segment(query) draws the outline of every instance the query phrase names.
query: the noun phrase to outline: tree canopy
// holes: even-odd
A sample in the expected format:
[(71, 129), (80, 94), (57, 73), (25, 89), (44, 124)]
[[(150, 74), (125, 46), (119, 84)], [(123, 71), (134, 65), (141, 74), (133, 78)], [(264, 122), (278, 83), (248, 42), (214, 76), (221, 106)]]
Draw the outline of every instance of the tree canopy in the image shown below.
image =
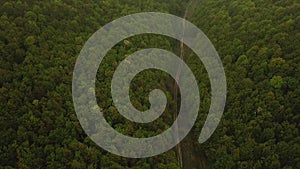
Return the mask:
[[(18, 168), (22, 169), (41, 168), (57, 169), (61, 168), (92, 169), (96, 168), (109, 169), (180, 169), (176, 147), (158, 156), (142, 159), (128, 159), (111, 154), (97, 146), (84, 132), (76, 116), (72, 101), (72, 77), (75, 62), (83, 45), (92, 34), (107, 23), (126, 15), (145, 11), (170, 13), (182, 17), (188, 8), (187, 19), (201, 29), (216, 47), (224, 66), (227, 80), (228, 93), (225, 111), (220, 124), (210, 139), (201, 145), (197, 141), (210, 106), (210, 85), (207, 73), (203, 65), (191, 50), (185, 47), (184, 61), (188, 64), (197, 79), (201, 99), (199, 116), (194, 128), (182, 144), (184, 168), (210, 168), (297, 169), (300, 165), (300, 138), (299, 134), (300, 114), (300, 61), (300, 2), (296, 0), (234, 0), (230, 1), (196, 0), (190, 6), (188, 0), (137, 0), (133, 1), (119, 0), (90, 0), (86, 1), (68, 0), (43, 1), (31, 0), (2, 0), (0, 8), (0, 133), (0, 168)], [(161, 133), (170, 127), (174, 121), (173, 114), (177, 103), (174, 98), (174, 79), (165, 72), (154, 70), (143, 71), (134, 78), (130, 87), (131, 102), (139, 110), (149, 110), (148, 94), (152, 90), (160, 87), (165, 93), (169, 102), (163, 116), (148, 124), (134, 123), (121, 116), (113, 103), (110, 91), (112, 75), (121, 61), (134, 52), (146, 48), (161, 48), (180, 55), (180, 42), (166, 36), (147, 34), (127, 38), (115, 45), (108, 53), (99, 67), (95, 88), (98, 103), (110, 125), (123, 134), (135, 137), (150, 137)]]

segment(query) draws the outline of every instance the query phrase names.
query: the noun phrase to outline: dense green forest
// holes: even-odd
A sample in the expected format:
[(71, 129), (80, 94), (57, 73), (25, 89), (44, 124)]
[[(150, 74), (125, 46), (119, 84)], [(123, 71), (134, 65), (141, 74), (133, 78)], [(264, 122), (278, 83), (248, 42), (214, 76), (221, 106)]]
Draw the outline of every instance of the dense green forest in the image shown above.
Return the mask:
[[(46, 168), (52, 169), (69, 168), (91, 169), (95, 168), (108, 169), (182, 169), (176, 147), (160, 155), (143, 159), (130, 159), (111, 154), (97, 146), (84, 132), (77, 118), (72, 101), (72, 76), (75, 63), (81, 49), (90, 36), (101, 27), (117, 18), (130, 14), (149, 11), (169, 13), (182, 17), (186, 11), (186, 19), (200, 28), (212, 42), (219, 54), (225, 68), (228, 90), (225, 112), (219, 125), (212, 137), (205, 143), (199, 144), (197, 140), (207, 115), (210, 104), (210, 83), (204, 66), (191, 50), (185, 47), (184, 60), (189, 66), (197, 78), (201, 100), (199, 115), (195, 127), (182, 143), (183, 169), (225, 168), (230, 169), (240, 168), (251, 169), (300, 169), (300, 82), (300, 2), (295, 0), (195, 0), (191, 2), (187, 0), (88, 0), (84, 1), (70, 0), (39, 1), (35, 0), (2, 0), (0, 8), (0, 134), (0, 168), (8, 169), (13, 168), (27, 169)], [(130, 93), (132, 97), (132, 104), (140, 110), (147, 110), (149, 106), (148, 95), (151, 90), (158, 88), (164, 90), (168, 100), (167, 108), (162, 116), (151, 124), (139, 124), (131, 122), (120, 115), (113, 104), (110, 92), (111, 78), (119, 63), (127, 56), (138, 50), (152, 47), (169, 50), (178, 55), (180, 51), (180, 42), (168, 37), (157, 35), (139, 35), (124, 40), (111, 49), (100, 65), (97, 76), (96, 91), (99, 107), (103, 110), (107, 121), (119, 132), (136, 137), (147, 137), (156, 135), (167, 129), (174, 122), (173, 115), (177, 104), (174, 98), (174, 80), (168, 74), (155, 70), (148, 70), (141, 73), (132, 81)]]

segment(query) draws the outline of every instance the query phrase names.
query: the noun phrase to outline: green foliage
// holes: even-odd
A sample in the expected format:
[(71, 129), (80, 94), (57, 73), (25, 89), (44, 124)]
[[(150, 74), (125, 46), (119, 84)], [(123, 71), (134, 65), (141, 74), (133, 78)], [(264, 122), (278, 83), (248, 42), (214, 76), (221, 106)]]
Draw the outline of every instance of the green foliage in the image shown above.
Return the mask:
[(274, 88), (279, 89), (283, 86), (284, 82), (281, 76), (274, 76), (270, 81), (271, 84)]
[[(213, 43), (222, 59), (227, 77), (228, 91), (226, 110), (219, 126), (211, 139), (199, 148), (203, 150), (211, 169), (212, 168), (299, 168), (299, 148), (291, 149), (286, 147), (299, 147), (299, 130), (294, 128), (299, 128), (299, 95), (299, 91), (292, 86), (299, 85), (299, 47), (300, 43), (298, 35), (300, 28), (295, 22), (300, 14), (300, 2), (295, 0), (263, 1), (255, 0), (237, 1), (217, 1), (207, 0), (199, 2), (199, 8), (190, 16), (190, 20), (204, 31)], [(200, 129), (205, 119), (201, 118), (197, 125)], [(234, 141), (230, 140), (223, 141), (222, 137), (233, 138)]]
[[(158, 156), (144, 159), (127, 159), (110, 154), (97, 146), (84, 133), (76, 117), (72, 102), (71, 88), (74, 63), (84, 43), (97, 29), (119, 17), (138, 12), (152, 11), (163, 12), (183, 16), (188, 0), (137, 0), (133, 1), (121, 0), (79, 1), (72, 0), (40, 1), (36, 0), (22, 1), (5, 0), (0, 2), (0, 113), (0, 146), (0, 168), (46, 168), (53, 169), (64, 168), (143, 169), (180, 169), (176, 154), (176, 148)], [(199, 27), (209, 38), (216, 48), (224, 64), (228, 86), (226, 110), (219, 127), (209, 140), (200, 146), (196, 141), (210, 107), (210, 85), (206, 70), (202, 64), (189, 49), (185, 49), (184, 59), (194, 73), (200, 87), (201, 105), (197, 122), (190, 138), (184, 141), (183, 150), (185, 166), (197, 168), (205, 163), (208, 168), (216, 168), (295, 169), (300, 167), (299, 124), (300, 96), (300, 57), (300, 3), (296, 0), (263, 1), (259, 0), (231, 1), (195, 0), (189, 8), (187, 19)], [(131, 101), (138, 110), (147, 110), (149, 106), (148, 93), (158, 87), (165, 92), (168, 100), (167, 108), (162, 116), (153, 123), (145, 124), (132, 123), (120, 115), (113, 104), (110, 92), (111, 78), (118, 64), (127, 56), (138, 50), (146, 48), (161, 48), (180, 54), (180, 44), (173, 39), (157, 35), (141, 35), (125, 39), (109, 51), (97, 73), (96, 92), (99, 107), (103, 110), (107, 120), (115, 129), (124, 134), (136, 137), (149, 137), (163, 132), (173, 124), (175, 108), (174, 93), (174, 79), (162, 71), (150, 70), (138, 74), (133, 80), (130, 91)]]
[[(72, 103), (71, 90), (72, 74), (75, 61), (82, 47), (89, 36), (102, 26), (122, 16), (143, 11), (174, 12), (182, 12), (180, 0), (164, 1), (145, 1), (141, 0), (135, 1), (114, 0), (96, 1), (51, 1), (43, 2), (35, 0), (31, 1), (6, 1), (1, 2), (0, 12), (0, 44), (1, 48), (0, 67), (0, 100), (1, 114), (0, 119), (1, 129), (0, 168), (48, 168), (52, 169), (63, 168), (107, 168), (111, 169), (124, 168), (153, 168), (157, 165), (166, 165), (167, 160), (171, 168), (179, 168), (175, 156), (165, 156), (143, 160), (127, 159), (109, 155), (92, 142), (84, 133), (76, 117)], [(128, 123), (122, 124), (125, 120), (116, 111), (106, 93), (110, 93), (109, 79), (116, 67), (125, 56), (137, 50), (148, 46), (161, 47), (172, 50), (171, 40), (164, 37), (156, 37), (146, 36), (125, 40), (112, 50), (108, 55), (107, 65), (98, 72), (108, 77), (101, 77), (97, 83), (103, 83), (99, 97), (106, 96), (106, 102), (99, 104), (105, 112), (109, 112), (108, 121), (119, 130), (124, 133), (142, 137), (147, 137), (161, 132), (168, 128), (166, 121), (170, 123), (173, 119), (170, 113), (164, 119), (160, 119), (156, 124), (146, 125), (139, 128), (138, 124)], [(134, 101), (139, 108), (140, 102), (147, 102), (146, 95), (139, 96), (143, 91), (139, 84), (148, 76), (152, 76), (147, 82), (147, 91), (156, 86), (168, 90), (166, 86), (158, 84), (164, 82), (165, 74), (156, 76), (154, 72), (147, 72), (138, 78), (134, 87), (139, 88)], [(172, 100), (169, 92), (168, 94), (169, 100)], [(157, 76), (160, 80), (154, 81)], [(141, 106), (146, 109), (146, 105)]]

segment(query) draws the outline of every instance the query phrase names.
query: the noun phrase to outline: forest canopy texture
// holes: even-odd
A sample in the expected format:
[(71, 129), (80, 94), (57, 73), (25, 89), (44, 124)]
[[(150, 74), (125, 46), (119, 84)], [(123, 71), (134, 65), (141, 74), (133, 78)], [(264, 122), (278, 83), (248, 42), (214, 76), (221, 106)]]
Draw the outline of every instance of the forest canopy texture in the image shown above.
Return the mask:
[[(300, 82), (300, 0), (195, 0), (191, 1), (183, 0), (53, 0), (45, 1), (31, 0), (1, 0), (0, 5), (0, 158), (0, 168), (36, 169), (40, 168), (57, 169), (100, 169), (204, 169), (208, 168), (217, 169), (300, 169), (300, 163)], [(186, 45), (183, 59), (193, 72), (197, 80), (201, 99), (199, 115), (195, 125), (191, 132), (181, 144), (182, 165), (176, 147), (160, 155), (143, 159), (130, 159), (111, 154), (97, 146), (84, 132), (76, 116), (72, 100), (72, 78), (75, 62), (83, 45), (93, 33), (106, 24), (120, 17), (139, 12), (160, 12), (174, 14), (182, 18), (186, 12), (186, 19), (200, 28), (212, 42), (218, 52), (224, 66), (227, 80), (227, 98), (225, 111), (218, 127), (210, 139), (201, 145), (197, 141), (210, 106), (210, 85), (207, 73), (202, 63)], [(120, 115), (114, 106), (110, 92), (111, 78), (119, 63), (135, 51), (147, 48), (161, 48), (180, 55), (180, 42), (168, 37), (157, 35), (139, 35), (121, 41), (111, 49), (99, 67), (96, 83), (96, 92), (98, 104), (104, 113), (106, 120), (118, 131), (129, 136), (143, 138), (160, 134), (173, 124), (178, 104), (174, 92), (175, 82), (168, 74), (157, 70), (148, 70), (138, 74), (132, 82), (130, 92), (132, 104), (139, 110), (149, 110), (148, 94), (152, 89), (161, 88), (167, 96), (168, 104), (164, 114), (155, 121), (148, 124), (140, 124), (131, 122)]]

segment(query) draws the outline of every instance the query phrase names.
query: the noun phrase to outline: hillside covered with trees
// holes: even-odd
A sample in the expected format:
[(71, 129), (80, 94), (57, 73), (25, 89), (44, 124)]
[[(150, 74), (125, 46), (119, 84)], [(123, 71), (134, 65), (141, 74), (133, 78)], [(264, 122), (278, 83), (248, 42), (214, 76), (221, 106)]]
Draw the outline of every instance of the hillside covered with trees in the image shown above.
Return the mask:
[[(85, 1), (69, 0), (40, 1), (34, 0), (2, 0), (0, 8), (0, 157), (0, 168), (10, 169), (14, 168), (27, 169), (45, 168), (54, 169), (66, 168), (83, 169), (182, 169), (201, 169), (205, 168), (220, 169), (252, 168), (257, 169), (300, 169), (300, 87), (300, 2), (296, 0), (218, 0), (196, 0), (192, 2), (185, 0), (89, 0)], [(106, 24), (125, 15), (148, 11), (168, 13), (183, 17), (186, 12), (186, 19), (200, 28), (212, 42), (218, 52), (224, 66), (227, 80), (227, 98), (225, 111), (218, 127), (210, 139), (201, 145), (197, 141), (210, 105), (210, 85), (207, 73), (202, 63), (188, 47), (184, 47), (184, 60), (193, 72), (198, 82), (201, 100), (199, 116), (194, 128), (181, 145), (182, 154), (176, 147), (160, 155), (142, 159), (123, 158), (103, 150), (86, 135), (77, 119), (72, 100), (72, 78), (75, 62), (84, 44), (93, 33)], [(149, 106), (148, 95), (151, 90), (158, 88), (164, 90), (169, 103), (163, 115), (155, 121), (148, 124), (140, 124), (131, 122), (120, 115), (114, 105), (110, 94), (111, 78), (119, 63), (135, 51), (148, 48), (161, 48), (179, 55), (181, 51), (180, 42), (166, 36), (146, 34), (128, 38), (114, 46), (103, 60), (98, 71), (96, 85), (96, 93), (99, 107), (104, 111), (105, 118), (118, 132), (135, 137), (147, 137), (159, 134), (172, 125), (177, 104), (174, 94), (174, 79), (169, 75), (159, 70), (147, 70), (137, 75), (132, 82), (130, 91), (132, 104), (139, 110), (147, 110)], [(181, 154), (183, 161), (182, 167), (178, 157)]]

